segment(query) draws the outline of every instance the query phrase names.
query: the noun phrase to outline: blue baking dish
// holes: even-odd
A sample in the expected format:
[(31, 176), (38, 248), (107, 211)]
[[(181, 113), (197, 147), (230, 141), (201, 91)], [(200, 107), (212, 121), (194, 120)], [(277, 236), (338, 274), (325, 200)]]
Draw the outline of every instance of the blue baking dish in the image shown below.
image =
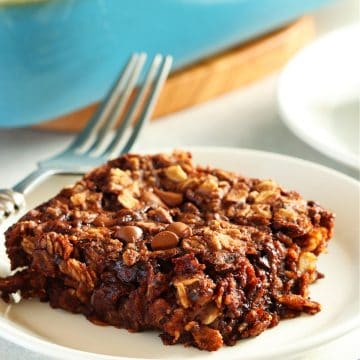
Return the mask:
[(176, 69), (277, 27), (329, 1), (326, 0), (108, 0), (50, 0), (20, 5), (0, 5), (0, 127), (22, 126), (36, 123), (65, 114), (100, 99), (131, 53), (135, 51), (145, 51), (152, 55), (158, 52), (174, 55), (175, 60), (174, 69)]

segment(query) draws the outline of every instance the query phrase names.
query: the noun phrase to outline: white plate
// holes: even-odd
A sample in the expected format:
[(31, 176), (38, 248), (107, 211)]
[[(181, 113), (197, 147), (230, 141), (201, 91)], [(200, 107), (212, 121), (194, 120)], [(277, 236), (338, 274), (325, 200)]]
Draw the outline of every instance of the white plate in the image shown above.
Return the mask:
[[(337, 212), (336, 235), (329, 245), (329, 253), (321, 256), (318, 267), (327, 276), (311, 286), (311, 297), (322, 304), (323, 310), (315, 316), (304, 316), (294, 319), (280, 322), (275, 328), (266, 331), (256, 338), (239, 341), (234, 347), (225, 347), (214, 353), (210, 353), (191, 348), (185, 348), (181, 345), (171, 346), (164, 346), (155, 332), (133, 333), (111, 327), (94, 326), (81, 315), (73, 315), (61, 310), (51, 309), (48, 304), (35, 301), (24, 301), (15, 305), (8, 305), (0, 301), (0, 335), (9, 340), (37, 352), (66, 359), (116, 359), (134, 358), (147, 359), (159, 358), (174, 359), (186, 358), (239, 359), (262, 359), (286, 357), (303, 352), (336, 338), (354, 328), (359, 322), (358, 304), (359, 290), (358, 266), (359, 262), (359, 206), (357, 200), (359, 193), (359, 184), (354, 180), (332, 170), (302, 160), (264, 152), (226, 148), (192, 148), (196, 162), (239, 172), (251, 177), (272, 178), (289, 189), (297, 189), (306, 199), (316, 199), (325, 207)], [(58, 176), (53, 178), (32, 192), (27, 199), (29, 208), (53, 195), (63, 186), (73, 182), (75, 177)], [(0, 251), (0, 262), (4, 273), (7, 262), (3, 247)]]
[(326, 155), (340, 162), (357, 169), (359, 168), (360, 143), (359, 134), (360, 128), (359, 107), (360, 85), (360, 48), (359, 44), (360, 34), (360, 25), (352, 25), (330, 33), (321, 38), (299, 52), (285, 68), (279, 79), (278, 94), (278, 100), (281, 114), (285, 123), (296, 135), (308, 144)]

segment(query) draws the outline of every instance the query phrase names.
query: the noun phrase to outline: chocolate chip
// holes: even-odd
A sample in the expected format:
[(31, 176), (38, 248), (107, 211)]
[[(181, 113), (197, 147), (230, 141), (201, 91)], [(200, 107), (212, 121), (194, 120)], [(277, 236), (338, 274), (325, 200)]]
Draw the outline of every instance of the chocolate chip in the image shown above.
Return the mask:
[(192, 229), (186, 224), (182, 222), (174, 222), (167, 227), (167, 231), (169, 231), (173, 232), (181, 238), (188, 237), (192, 235)]
[(136, 226), (121, 226), (116, 230), (114, 236), (119, 239), (123, 240), (128, 243), (135, 242), (141, 239), (143, 234), (143, 233), (142, 229)]
[(179, 239), (179, 237), (173, 232), (165, 230), (165, 231), (160, 232), (152, 238), (151, 242), (151, 246), (153, 250), (159, 250), (170, 249), (176, 247), (178, 243)]

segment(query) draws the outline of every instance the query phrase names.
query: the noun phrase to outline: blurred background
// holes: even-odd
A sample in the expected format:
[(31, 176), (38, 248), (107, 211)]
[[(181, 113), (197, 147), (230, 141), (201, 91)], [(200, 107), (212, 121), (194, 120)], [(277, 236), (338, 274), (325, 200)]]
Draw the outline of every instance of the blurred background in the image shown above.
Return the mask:
[[(47, 158), (64, 148), (91, 115), (131, 53), (135, 51), (147, 51), (151, 56), (158, 52), (172, 54), (175, 60), (173, 71), (162, 92), (151, 122), (138, 141), (135, 150), (162, 146), (183, 147), (192, 145), (249, 148), (287, 154), (322, 164), (359, 179), (359, 129), (360, 61), (359, 0), (198, 0), (0, 0), (0, 188), (10, 187), (34, 169), (37, 161)], [(348, 359), (356, 359), (355, 339), (359, 334), (354, 334), (314, 351), (313, 359)], [(0, 339), (0, 358), (24, 359), (24, 351)], [(26, 353), (25, 359), (40, 359), (37, 355)]]
[[(79, 128), (88, 112), (78, 113), (73, 125), (68, 117), (65, 126), (63, 115), (85, 108), (101, 98), (132, 52), (145, 51), (151, 56), (160, 51), (171, 54), (175, 60), (176, 81), (170, 82), (154, 117), (177, 111), (226, 92), (263, 77), (284, 65), (296, 52), (314, 38), (315, 30), (314, 17), (304, 15), (328, 6), (330, 28), (339, 26), (340, 15), (332, 16), (330, 8), (347, 8), (330, 0), (261, 0), (154, 0), (121, 1), (115, 0), (52, 0), (48, 1), (0, 0), (0, 41), (2, 52), (0, 59), (0, 125), (4, 127), (24, 126), (62, 117), (54, 126), (63, 130)], [(325, 30), (323, 24), (319, 24), (317, 34)], [(355, 15), (349, 2), (349, 14)]]
[[(16, 1), (6, 0), (0, 10), (0, 42), (2, 49), (0, 64), (1, 91), (0, 112), (1, 124), (5, 126), (24, 125), (54, 118), (85, 106), (101, 98), (131, 53), (135, 51), (145, 51), (151, 56), (159, 51), (172, 54), (175, 59), (174, 70), (181, 69), (198, 61), (220, 53), (225, 49), (233, 48), (249, 40), (284, 26), (305, 13), (326, 4), (330, 0), (264, 0), (260, 1), (246, 0), (140, 0), (134, 1), (102, 0), (96, 1), (78, 0), (24, 1)], [(293, 52), (309, 40), (310, 23), (302, 26), (298, 24), (298, 33), (284, 40), (283, 46), (295, 47), (287, 51)], [(281, 49), (276, 49), (280, 58), (291, 54), (280, 54)], [(227, 67), (235, 66), (226, 62)]]
[(7, 163), (14, 177), (2, 179), (2, 186), (9, 186), (30, 171), (36, 161), (63, 148), (91, 115), (132, 51), (146, 51), (151, 55), (157, 52), (173, 54), (175, 61), (172, 74), (163, 90), (153, 117), (157, 119), (143, 135), (138, 143), (139, 147), (201, 145), (210, 145), (254, 148), (288, 154), (322, 163), (355, 177), (359, 177), (359, 107), (360, 79), (358, 67), (360, 60), (358, 41), (359, 36), (359, 2), (355, 0), (264, 0), (260, 2), (249, 0), (146, 0), (130, 1), (104, 0), (52, 0), (46, 1), (16, 0), (0, 0), (0, 164), (6, 164), (9, 155), (26, 157), (22, 168)]
[[(31, 170), (35, 161), (64, 147), (89, 118), (132, 52), (145, 50), (151, 56), (158, 52), (172, 54), (175, 60), (172, 74), (163, 90), (153, 117), (158, 120), (143, 135), (138, 143), (139, 147), (201, 145), (234, 146), (260, 149), (283, 153), (319, 162), (358, 178), (359, 164), (359, 107), (360, 77), (358, 69), (360, 58), (358, 42), (359, 33), (359, 2), (352, 0), (261, 0), (146, 0), (130, 1), (104, 0), (52, 0), (46, 1), (0, 0), (0, 164), (7, 164), (14, 175), (2, 180), (2, 186), (8, 186)], [(21, 169), (6, 162), (9, 156), (29, 156)], [(23, 148), (30, 150), (24, 155)]]

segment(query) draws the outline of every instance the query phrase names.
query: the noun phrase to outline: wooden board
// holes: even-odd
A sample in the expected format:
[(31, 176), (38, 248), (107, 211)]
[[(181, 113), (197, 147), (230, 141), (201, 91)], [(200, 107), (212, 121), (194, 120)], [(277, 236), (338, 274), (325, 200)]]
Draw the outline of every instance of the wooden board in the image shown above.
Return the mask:
[[(152, 118), (157, 118), (167, 114), (181, 110), (206, 101), (259, 79), (282, 67), (296, 52), (314, 37), (314, 22), (312, 17), (306, 16), (278, 30), (237, 47), (221, 53), (175, 72), (168, 79), (162, 91)], [(40, 128), (61, 131), (79, 131), (91, 116), (98, 104), (92, 104), (87, 107), (61, 117), (48, 121), (36, 126)]]

